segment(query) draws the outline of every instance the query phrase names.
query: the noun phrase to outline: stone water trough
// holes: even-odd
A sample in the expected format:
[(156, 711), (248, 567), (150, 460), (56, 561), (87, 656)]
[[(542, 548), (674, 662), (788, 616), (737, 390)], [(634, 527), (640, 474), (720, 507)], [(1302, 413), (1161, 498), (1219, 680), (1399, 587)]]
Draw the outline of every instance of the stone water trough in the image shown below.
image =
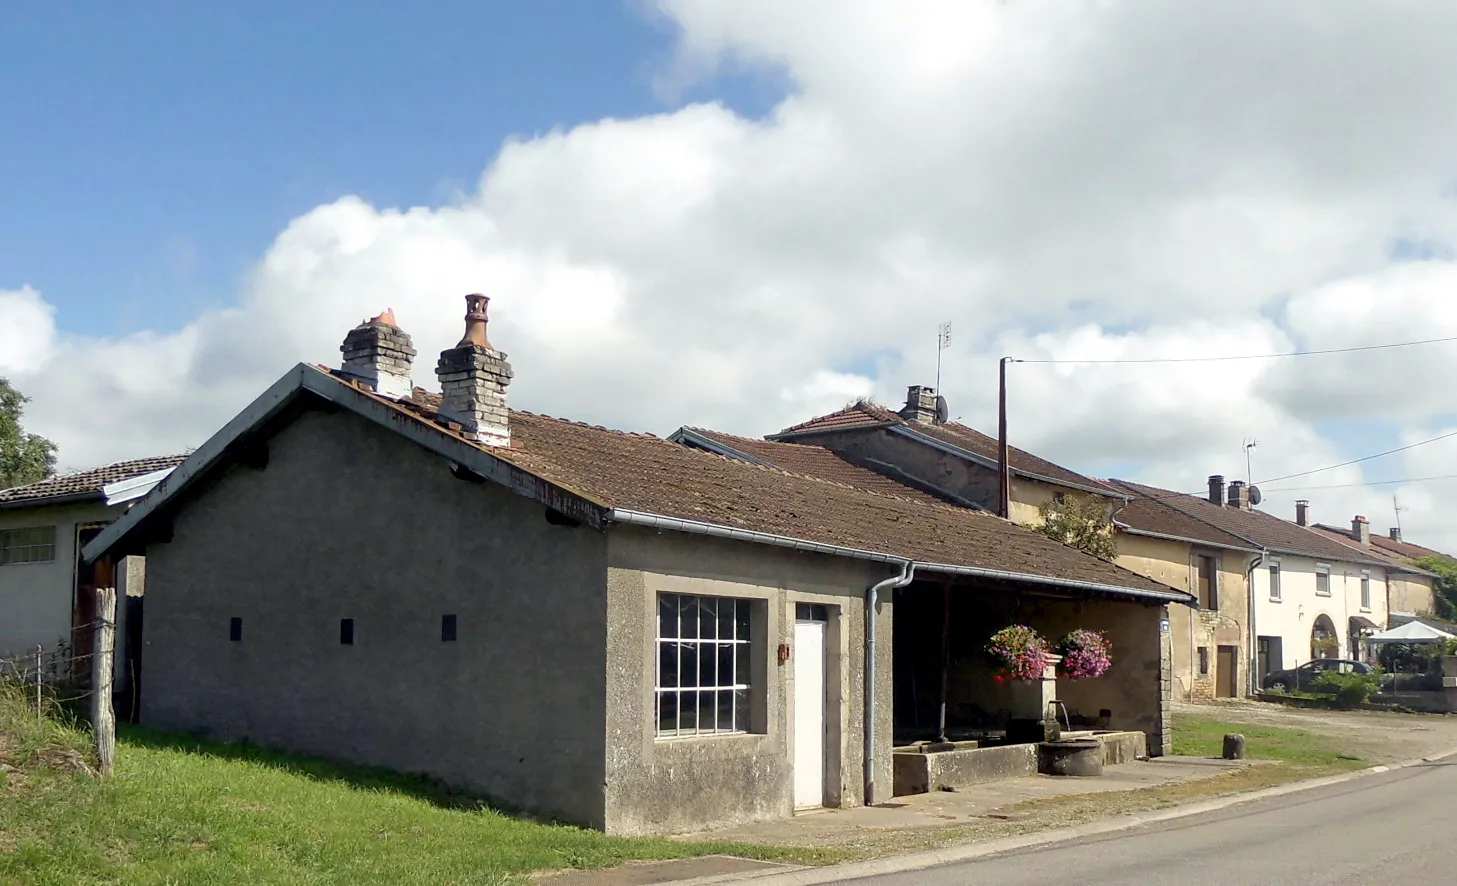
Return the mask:
[(899, 796), (919, 794), (1039, 774), (1058, 775), (1097, 775), (1102, 767), (1131, 762), (1147, 755), (1147, 739), (1143, 732), (1111, 731), (1063, 731), (1057, 741), (997, 745), (985, 747), (974, 741), (940, 743), (922, 742), (894, 749), (894, 795)]

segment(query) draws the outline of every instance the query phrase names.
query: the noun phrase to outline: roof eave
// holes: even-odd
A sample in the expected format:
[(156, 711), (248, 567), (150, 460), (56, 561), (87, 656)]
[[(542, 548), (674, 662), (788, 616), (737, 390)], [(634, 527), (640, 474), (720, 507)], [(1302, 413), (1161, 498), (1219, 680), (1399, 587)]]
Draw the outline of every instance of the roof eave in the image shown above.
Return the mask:
[(82, 492), (0, 501), (0, 510), (5, 510), (59, 506), (100, 501), (105, 500), (100, 489), (95, 489)]
[(1115, 520), (1114, 524), (1117, 529), (1128, 534), (1186, 543), (1198, 547), (1212, 548), (1256, 554), (1261, 553), (1261, 549), (1253, 547), (1247, 547), (1184, 537), (1176, 535), (1135, 528)]
[(896, 422), (870, 420), (865, 423), (827, 428), (788, 429), (775, 434), (766, 435), (764, 439), (771, 442), (787, 442), (794, 438), (851, 431), (873, 430), (898, 426)]
[(771, 467), (769, 464), (743, 451), (718, 441), (687, 427), (681, 427), (668, 437), (667, 441), (702, 449), (721, 456), (762, 466)]
[(99, 534), (82, 550), (86, 561), (92, 561), (116, 548), (160, 509), (198, 481), (245, 436), (274, 417), (300, 396), (312, 395), (397, 433), (474, 474), (600, 530), (607, 507), (580, 494), (537, 476), (427, 422), (401, 408), (375, 398), (311, 365), (296, 365), (156, 485), (154, 491)]
[(607, 512), (606, 518), (609, 522), (709, 536), (823, 554), (897, 565), (913, 563), (921, 570), (1027, 584), (1035, 584), (1137, 599), (1150, 602), (1195, 604), (1196, 600), (1192, 595), (1170, 588), (1165, 592), (1102, 583), (1035, 575), (995, 569), (928, 562), (882, 552), (833, 545), (797, 538), (635, 510), (615, 508)]

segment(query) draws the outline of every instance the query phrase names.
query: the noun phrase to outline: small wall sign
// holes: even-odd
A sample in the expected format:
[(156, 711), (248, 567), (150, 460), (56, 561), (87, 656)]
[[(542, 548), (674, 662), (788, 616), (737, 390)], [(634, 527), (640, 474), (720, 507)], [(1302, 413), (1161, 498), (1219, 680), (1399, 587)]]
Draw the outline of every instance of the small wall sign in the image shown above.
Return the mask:
[(1170, 620), (1166, 618), (1160, 620), (1160, 627), (1161, 633), (1170, 633)]

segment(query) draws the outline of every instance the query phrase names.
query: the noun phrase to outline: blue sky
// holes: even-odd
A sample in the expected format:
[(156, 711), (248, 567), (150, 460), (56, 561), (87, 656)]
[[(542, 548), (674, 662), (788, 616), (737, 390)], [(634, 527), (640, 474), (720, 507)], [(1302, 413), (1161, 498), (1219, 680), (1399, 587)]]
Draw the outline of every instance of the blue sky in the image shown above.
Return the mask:
[[(32, 285), (58, 308), (61, 328), (82, 333), (177, 329), (203, 309), (232, 303), (244, 274), (291, 217), (350, 193), (382, 206), (437, 205), (473, 188), (504, 138), (612, 116), (634, 116), (669, 109), (652, 88), (652, 76), (670, 58), (672, 28), (635, 5), (609, 2), (430, 2), (405, 5), (316, 2), (199, 3), (154, 1), (122, 4), (100, 2), (8, 4), (0, 20), (0, 289)], [(725, 76), (698, 85), (679, 102), (711, 97), (756, 117), (777, 99), (772, 85), (757, 77)]]

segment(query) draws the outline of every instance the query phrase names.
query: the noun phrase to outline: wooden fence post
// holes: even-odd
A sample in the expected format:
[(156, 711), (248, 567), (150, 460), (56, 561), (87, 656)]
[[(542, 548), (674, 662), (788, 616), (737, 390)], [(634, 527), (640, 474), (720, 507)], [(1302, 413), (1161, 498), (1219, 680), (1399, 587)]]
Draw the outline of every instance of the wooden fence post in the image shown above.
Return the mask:
[(112, 699), (113, 655), (116, 618), (116, 589), (109, 586), (97, 586), (96, 591), (97, 598), (95, 639), (92, 667), (92, 722), (98, 761), (98, 770), (104, 778), (114, 773), (115, 751), (115, 720)]
[(43, 649), (42, 645), (37, 645), (35, 655), (36, 676), (35, 681), (35, 695), (37, 718), (38, 723), (42, 722), (44, 713), (42, 698), (42, 691), (43, 675), (42, 671)]

